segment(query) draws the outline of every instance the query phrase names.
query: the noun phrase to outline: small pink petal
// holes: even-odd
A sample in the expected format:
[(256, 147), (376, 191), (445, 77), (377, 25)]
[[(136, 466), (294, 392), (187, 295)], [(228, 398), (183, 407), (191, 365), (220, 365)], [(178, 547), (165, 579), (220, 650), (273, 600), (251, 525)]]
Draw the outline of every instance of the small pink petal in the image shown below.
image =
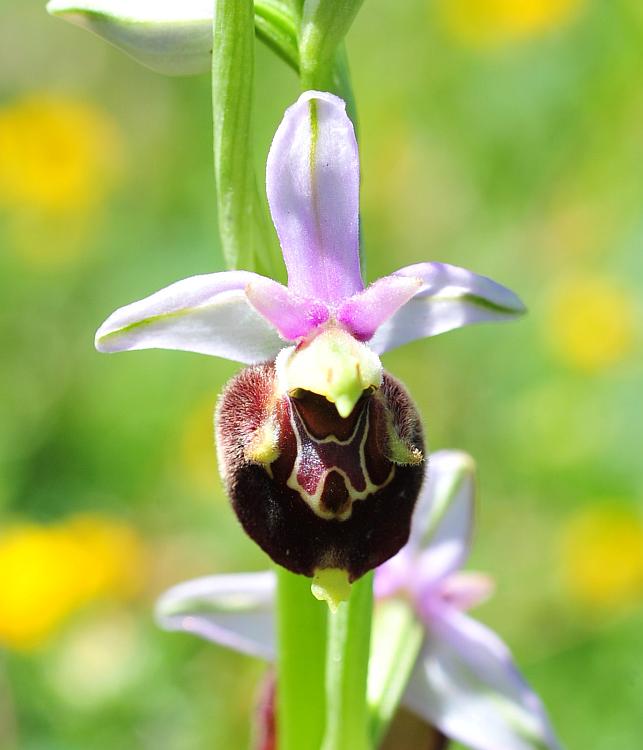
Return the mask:
[(295, 341), (299, 338), (305, 336), (313, 329), (325, 322), (329, 317), (329, 311), (326, 305), (320, 301), (313, 299), (299, 297), (278, 282), (264, 278), (259, 278), (252, 281), (246, 288), (247, 297), (253, 307), (267, 320), (273, 325), (286, 340)]
[(392, 316), (417, 293), (423, 283), (421, 279), (417, 278), (390, 275), (379, 279), (362, 292), (352, 296), (341, 305), (337, 314), (337, 318), (359, 341), (368, 341), (382, 324)]
[(436, 594), (444, 603), (462, 611), (468, 610), (485, 602), (493, 595), (496, 585), (490, 576), (475, 572), (456, 572), (443, 579), (438, 586)]

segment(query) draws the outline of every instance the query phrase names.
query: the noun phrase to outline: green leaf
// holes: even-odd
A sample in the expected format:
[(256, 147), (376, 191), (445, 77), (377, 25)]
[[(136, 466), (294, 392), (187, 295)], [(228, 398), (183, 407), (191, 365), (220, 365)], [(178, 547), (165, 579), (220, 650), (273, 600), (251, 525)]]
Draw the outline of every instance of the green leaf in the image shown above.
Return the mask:
[(261, 40), (298, 73), (299, 67), (299, 60), (297, 28), (292, 12), (288, 5), (278, 0), (255, 0), (255, 29), (257, 37)]
[(374, 746), (378, 747), (384, 737), (397, 710), (421, 647), (424, 635), (424, 629), (408, 603), (400, 600), (389, 600), (378, 604), (374, 619), (370, 662), (368, 680), (368, 702), (370, 718), (370, 733)]

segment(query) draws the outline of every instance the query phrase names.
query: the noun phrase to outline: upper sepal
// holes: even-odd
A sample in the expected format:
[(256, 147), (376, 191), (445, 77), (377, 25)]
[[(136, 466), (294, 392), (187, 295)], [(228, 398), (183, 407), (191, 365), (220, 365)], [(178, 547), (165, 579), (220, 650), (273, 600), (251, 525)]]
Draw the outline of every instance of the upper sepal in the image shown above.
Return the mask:
[(363, 289), (359, 258), (359, 156), (353, 125), (347, 115), (345, 101), (325, 92), (307, 91), (286, 112), (273, 140), (267, 162), (266, 185), (272, 218), (279, 237), (288, 275), (288, 288), (303, 298), (316, 298), (327, 303), (337, 304)]

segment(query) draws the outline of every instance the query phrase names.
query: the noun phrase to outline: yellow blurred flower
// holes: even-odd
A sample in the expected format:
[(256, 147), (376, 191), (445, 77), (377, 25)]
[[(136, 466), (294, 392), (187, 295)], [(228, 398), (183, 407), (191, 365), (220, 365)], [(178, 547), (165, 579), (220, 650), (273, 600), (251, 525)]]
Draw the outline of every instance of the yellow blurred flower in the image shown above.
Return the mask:
[(142, 542), (133, 530), (123, 523), (99, 516), (88, 515), (73, 517), (60, 524), (48, 526), (29, 524), (18, 525), (5, 531), (0, 538), (0, 643), (18, 649), (36, 648), (47, 639), (69, 615), (90, 601), (101, 598), (127, 599), (139, 590), (145, 565), (145, 556)]
[(598, 276), (586, 276), (568, 280), (560, 285), (553, 293), (547, 318), (545, 334), (554, 353), (566, 364), (587, 371), (596, 371), (614, 364), (626, 356), (635, 345), (636, 317), (635, 306), (627, 291), (612, 281)]
[(564, 578), (570, 593), (579, 601), (597, 609), (614, 609), (643, 600), (643, 520), (629, 509), (605, 505), (588, 507), (572, 518), (563, 529), (561, 546)]
[(540, 34), (564, 24), (578, 12), (583, 0), (439, 0), (438, 9), (445, 26), (454, 36), (469, 44), (480, 47), (489, 47)]
[(14, 101), (0, 108), (0, 204), (8, 213), (7, 229), (10, 243), (17, 254), (32, 265), (49, 267), (64, 264), (78, 257), (86, 245), (88, 235), (96, 220), (96, 216), (122, 167), (121, 139), (115, 124), (106, 113), (88, 103), (68, 97), (36, 93)]
[(105, 113), (85, 102), (51, 94), (32, 94), (0, 108), (0, 201), (10, 207), (65, 214), (85, 211), (94, 206), (102, 199), (114, 176), (120, 161), (120, 144), (115, 125)]

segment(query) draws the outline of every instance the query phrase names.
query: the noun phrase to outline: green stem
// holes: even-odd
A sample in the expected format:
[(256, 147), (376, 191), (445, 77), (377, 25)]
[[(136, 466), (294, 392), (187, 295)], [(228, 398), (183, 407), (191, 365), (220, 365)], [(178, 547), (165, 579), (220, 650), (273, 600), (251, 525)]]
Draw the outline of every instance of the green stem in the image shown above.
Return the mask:
[(358, 12), (363, 0), (304, 0), (299, 47), (301, 81), (303, 89), (315, 89), (328, 90), (333, 78), (333, 70), (337, 51)]
[(254, 0), (255, 16), (255, 29), (257, 37), (261, 40), (298, 73), (299, 69), (298, 34), (298, 19), (290, 8), (278, 0)]
[(279, 750), (319, 750), (324, 733), (326, 702), (324, 689), (325, 681), (325, 668), (327, 606), (315, 600), (310, 590), (310, 579), (295, 575), (278, 566), (277, 570), (278, 586), (277, 600), (278, 624), (277, 726)]
[(326, 690), (327, 712), (326, 730), (322, 750), (370, 750), (371, 746), (369, 737), (366, 692), (370, 646), (370, 637), (373, 600), (372, 586), (373, 574), (369, 573), (353, 585), (349, 601), (339, 605), (337, 611), (329, 615)]
[(224, 257), (228, 268), (252, 268), (254, 264), (253, 251), (255, 178), (252, 157), (251, 105), (254, 66), (254, 6), (252, 0), (214, 0), (212, 74), (213, 139), (215, 174), (217, 193), (219, 229)]

